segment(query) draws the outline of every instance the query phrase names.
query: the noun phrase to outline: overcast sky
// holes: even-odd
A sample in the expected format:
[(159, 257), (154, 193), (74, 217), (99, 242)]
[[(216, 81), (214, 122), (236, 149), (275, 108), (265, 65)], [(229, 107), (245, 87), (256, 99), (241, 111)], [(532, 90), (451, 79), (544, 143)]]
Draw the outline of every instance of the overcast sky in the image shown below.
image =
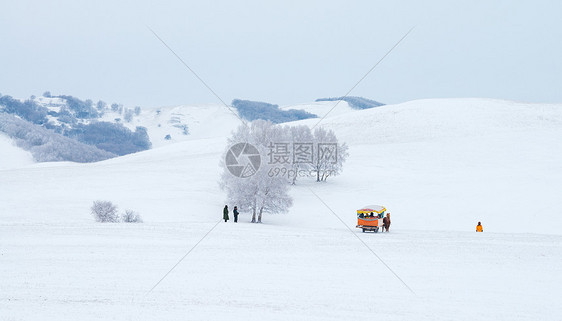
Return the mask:
[(155, 106), (219, 102), (158, 40), (147, 27), (152, 28), (227, 103), (236, 98), (257, 100), (284, 105), (343, 95), (411, 28), (416, 28), (351, 94), (389, 103), (397, 103), (420, 98), (487, 97), (532, 102), (562, 102), (562, 1), (554, 1), (291, 1), (2, 1), (0, 8), (0, 93), (22, 98), (48, 90), (55, 94), (70, 94), (80, 98), (122, 103), (126, 105)]

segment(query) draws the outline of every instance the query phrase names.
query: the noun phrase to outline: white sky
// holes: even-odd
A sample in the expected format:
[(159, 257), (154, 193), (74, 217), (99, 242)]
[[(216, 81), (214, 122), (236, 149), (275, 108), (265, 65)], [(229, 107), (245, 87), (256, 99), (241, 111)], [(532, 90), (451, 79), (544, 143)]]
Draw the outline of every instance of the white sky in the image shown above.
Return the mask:
[(150, 26), (228, 103), (235, 98), (259, 100), (282, 105), (312, 101), (317, 98), (344, 95), (412, 26), (417, 28), (351, 94), (391, 104), (421, 98), (462, 97), (488, 97), (534, 102), (562, 102), (562, 1), (552, 1), (227, 1), (2, 1), (0, 6), (0, 93), (23, 98), (49, 90), (54, 94), (70, 94), (80, 98), (122, 103), (126, 105), (157, 106), (196, 103), (214, 103), (218, 101), (154, 36), (145, 26)]

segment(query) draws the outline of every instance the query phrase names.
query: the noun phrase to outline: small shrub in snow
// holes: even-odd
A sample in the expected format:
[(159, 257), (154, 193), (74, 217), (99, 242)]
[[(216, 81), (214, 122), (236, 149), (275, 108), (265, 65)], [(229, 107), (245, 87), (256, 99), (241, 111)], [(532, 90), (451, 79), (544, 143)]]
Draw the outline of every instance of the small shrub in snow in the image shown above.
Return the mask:
[(142, 223), (143, 221), (141, 215), (131, 210), (126, 210), (124, 214), (122, 214), (122, 221), (128, 223)]
[(188, 135), (189, 133), (188, 126), (184, 124), (182, 124), (181, 127), (177, 127), (182, 129), (182, 134), (184, 135)]
[(113, 222), (111, 223), (119, 222), (120, 218), (117, 212), (117, 206), (108, 201), (94, 201), (94, 202), (91, 208), (91, 214), (93, 215), (97, 222)]
[(165, 136), (165, 140), (171, 140), (171, 136), (172, 135), (168, 134)]

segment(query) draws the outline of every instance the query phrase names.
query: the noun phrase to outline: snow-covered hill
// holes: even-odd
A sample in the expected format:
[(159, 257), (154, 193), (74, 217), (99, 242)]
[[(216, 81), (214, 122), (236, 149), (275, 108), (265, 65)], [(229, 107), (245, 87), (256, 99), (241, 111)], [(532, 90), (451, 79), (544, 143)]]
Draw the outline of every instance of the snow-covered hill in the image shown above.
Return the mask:
[(32, 154), (20, 148), (18, 148), (10, 138), (2, 133), (0, 133), (0, 149), (1, 153), (0, 162), (0, 170), (25, 166), (33, 164), (33, 159)]
[[(561, 234), (562, 220), (559, 214), (557, 191), (562, 190), (562, 134), (562, 105), (526, 104), (507, 101), (480, 99), (439, 99), (415, 101), (326, 118), (319, 126), (334, 129), (340, 139), (350, 145), (350, 159), (341, 178), (336, 178), (323, 195), (327, 200), (345, 198), (352, 204), (384, 203), (398, 214), (408, 216), (402, 224), (413, 229), (459, 230), (479, 220), (487, 222), (487, 227), (499, 232), (527, 232)], [(333, 206), (341, 212), (350, 212), (347, 203), (336, 202)], [(313, 126), (318, 123), (315, 119), (298, 122)], [(540, 222), (540, 229), (529, 229), (532, 223)]]
[[(327, 126), (334, 129), (350, 144), (371, 144), (404, 143), (426, 141), (438, 141), (442, 139), (455, 139), (459, 137), (491, 137), (524, 132), (531, 136), (541, 135), (543, 131), (559, 130), (562, 124), (562, 104), (532, 104), (501, 100), (471, 98), (473, 99), (434, 99), (418, 100), (395, 105), (389, 105), (360, 111), (360, 113), (345, 113), (341, 116), (332, 114), (322, 122), (322, 126)], [(300, 122), (315, 125), (318, 121), (311, 119)]]
[[(223, 105), (213, 104), (207, 104), (203, 105), (187, 105), (168, 107), (162, 107), (144, 108), (139, 115), (134, 117), (130, 123), (125, 122), (124, 125), (132, 129), (137, 126), (147, 127), (149, 136), (154, 148), (168, 145), (183, 141), (205, 139), (220, 137), (226, 137), (234, 129), (240, 125), (240, 121), (236, 115), (234, 108), (229, 109)], [(107, 113), (103, 119), (109, 121), (118, 116), (113, 113)], [(166, 135), (170, 135), (170, 140), (166, 139)]]
[[(144, 111), (135, 120), (148, 127), (151, 137), (162, 137), (154, 149), (93, 164), (45, 163), (0, 170), (0, 282), (0, 318), (27, 319), (39, 315), (45, 320), (84, 319), (205, 319), (328, 320), (384, 318), (390, 320), (473, 320), (477, 310), (479, 320), (558, 320), (562, 312), (556, 300), (562, 295), (559, 285), (562, 281), (562, 221), (558, 204), (562, 181), (562, 105), (523, 104), (505, 101), (478, 99), (440, 99), (416, 101), (366, 110), (347, 110), (343, 102), (319, 126), (334, 129), (341, 141), (350, 144), (350, 154), (342, 175), (322, 183), (301, 179), (291, 191), (295, 204), (287, 215), (265, 215), (263, 225), (249, 224), (249, 213), (242, 213), (240, 224), (222, 223), (150, 294), (146, 292), (220, 220), (225, 196), (218, 186), (219, 166), (228, 133), (240, 123), (225, 106), (171, 107)], [(357, 234), (415, 293), (411, 293), (338, 219), (355, 231), (355, 209), (371, 203), (385, 205), (393, 215), (390, 234)], [(140, 212), (145, 224), (98, 224), (88, 214), (91, 203), (101, 198)], [(190, 136), (173, 131), (174, 118), (189, 125)], [(477, 221), (482, 221), (485, 233), (473, 233)], [(296, 123), (314, 126), (319, 119), (308, 119)], [(162, 139), (168, 133), (173, 140)]]
[(285, 110), (295, 109), (298, 110), (303, 110), (310, 113), (318, 116), (318, 118), (322, 118), (327, 115), (335, 116), (352, 112), (359, 110), (351, 108), (347, 102), (343, 101), (338, 102), (336, 101), (322, 101), (320, 102), (302, 103), (293, 105), (281, 106), (280, 109)]

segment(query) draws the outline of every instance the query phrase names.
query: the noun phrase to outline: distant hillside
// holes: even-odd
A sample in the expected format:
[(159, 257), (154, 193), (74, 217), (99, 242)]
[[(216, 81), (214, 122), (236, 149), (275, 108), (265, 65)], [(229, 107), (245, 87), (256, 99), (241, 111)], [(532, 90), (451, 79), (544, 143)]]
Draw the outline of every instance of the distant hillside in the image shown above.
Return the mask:
[(60, 161), (69, 161), (82, 163), (99, 161), (115, 157), (117, 155), (77, 141), (47, 129), (41, 126), (19, 118), (16, 116), (5, 113), (0, 113), (0, 131), (6, 134), (15, 141), (18, 146), (23, 149), (31, 152), (35, 161), (41, 162)]
[(318, 116), (307, 112), (303, 110), (297, 110), (293, 109), (285, 110), (280, 109), (278, 105), (270, 104), (269, 103), (246, 100), (233, 99), (232, 106), (236, 108), (240, 116), (245, 119), (251, 121), (258, 119), (268, 120), (274, 123), (281, 123), (305, 119), (312, 118), (317, 118)]
[(361, 97), (347, 96), (345, 97), (323, 98), (316, 99), (316, 102), (325, 101), (335, 101), (342, 100), (348, 103), (352, 108), (359, 109), (365, 109), (382, 106), (385, 104), (376, 101)]
[[(130, 129), (122, 124), (130, 122), (141, 113), (140, 107), (126, 108), (116, 103), (109, 105), (102, 101), (95, 103), (91, 100), (84, 100), (68, 95), (52, 96), (48, 91), (41, 97), (32, 96), (25, 100), (0, 95), (0, 114), (17, 116), (19, 121), (11, 121), (11, 126), (19, 126), (16, 137), (19, 145), (32, 152), (37, 161), (45, 161), (58, 160), (82, 162), (91, 162), (145, 150), (151, 148), (151, 143), (146, 128), (138, 126)], [(35, 137), (40, 134), (50, 138), (50, 142), (57, 141), (49, 147), (49, 154), (58, 156), (43, 157), (30, 148), (37, 145), (27, 140), (30, 137)], [(66, 150), (70, 146), (79, 146), (72, 142), (77, 142), (95, 146), (97, 151), (104, 151), (109, 153), (99, 154), (94, 151), (88, 151), (82, 158)], [(3, 131), (10, 136), (14, 138), (14, 129), (10, 126), (11, 132)], [(116, 116), (108, 118), (105, 114), (113, 114)], [(3, 117), (4, 122), (11, 118)], [(66, 139), (51, 135), (57, 134)], [(46, 130), (41, 132), (37, 127)], [(46, 145), (45, 141), (40, 145)]]

